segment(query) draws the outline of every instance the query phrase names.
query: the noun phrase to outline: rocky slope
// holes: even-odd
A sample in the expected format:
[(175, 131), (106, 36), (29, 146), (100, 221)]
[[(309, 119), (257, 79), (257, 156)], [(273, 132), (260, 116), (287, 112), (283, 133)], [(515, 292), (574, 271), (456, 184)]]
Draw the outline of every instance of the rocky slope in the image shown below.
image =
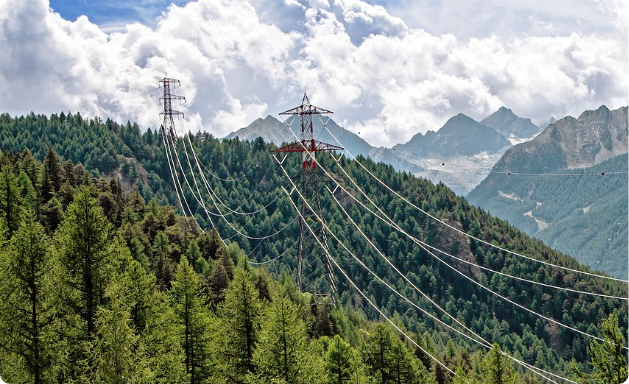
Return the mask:
[(559, 120), (549, 126), (539, 135), (532, 140), (515, 146), (509, 150), (505, 154), (495, 166), (494, 170), (528, 173), (545, 173), (565, 169), (588, 167), (627, 152), (627, 106), (611, 111), (604, 105), (595, 110), (585, 111), (576, 119), (569, 116)]
[(611, 111), (604, 105), (595, 110), (585, 111), (578, 118), (566, 117), (550, 125), (534, 139), (509, 149), (493, 168), (492, 173), (475, 188), (467, 197), (470, 202), (490, 212), (531, 235), (593, 267), (602, 269), (619, 277), (626, 278), (627, 272), (627, 121), (627, 106)]
[(459, 195), (465, 195), (486, 177), (493, 165), (511, 145), (507, 139), (495, 130), (479, 123), (465, 115), (460, 114), (448, 120), (445, 125), (436, 132), (430, 131), (424, 135), (420, 133), (416, 135), (407, 143), (395, 146), (391, 149), (378, 148), (370, 153), (370, 157), (376, 161), (381, 161), (393, 165), (395, 169), (412, 173), (416, 176), (428, 179), (435, 183), (442, 182)]

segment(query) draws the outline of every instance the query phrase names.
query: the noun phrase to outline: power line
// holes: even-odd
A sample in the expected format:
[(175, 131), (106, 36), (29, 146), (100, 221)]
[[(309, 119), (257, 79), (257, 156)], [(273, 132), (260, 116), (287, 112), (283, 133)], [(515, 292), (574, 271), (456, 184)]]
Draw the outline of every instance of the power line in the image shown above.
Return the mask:
[[(554, 264), (515, 252), (499, 246), (469, 234), (437, 218), (426, 211), (425, 211), (404, 197), (381, 180), (369, 170), (348, 151), (346, 150), (353, 160), (361, 166), (368, 174), (382, 185), (388, 190), (408, 204), (428, 217), (449, 228), (469, 238), (473, 239), (491, 247), (516, 256), (557, 268), (559, 268), (573, 272), (610, 280), (619, 281), (625, 283), (629, 283), (629, 281), (617, 278), (579, 270)], [(325, 127), (325, 128), (338, 144), (341, 145), (340, 141), (336, 138), (330, 130)]]
[[(465, 278), (484, 289), (510, 303), (516, 306), (540, 317), (546, 320), (576, 332), (590, 337), (605, 342), (603, 339), (585, 332), (569, 326), (562, 323), (546, 316), (538, 313), (495, 292), (481, 284), (470, 278), (466, 275), (456, 269), (428, 250), (421, 242), (415, 241), (418, 246), (451, 269)], [(456, 229), (448, 224), (444, 223), (449, 227)], [(365, 196), (365, 193), (359, 188), (359, 189)], [(409, 237), (412, 241), (415, 238)], [(328, 129), (328, 133), (329, 131), (332, 136), (332, 134)], [(623, 349), (627, 349), (625, 346)], [(323, 170), (327, 173), (327, 171)], [(337, 185), (341, 185), (337, 183)]]
[[(326, 254), (328, 258), (360, 295), (383, 317), (405, 337), (418, 348), (441, 366), (453, 375), (457, 376), (455, 372), (453, 371), (442, 362), (423, 348), (414, 340), (403, 331), (378, 308), (358, 287), (339, 265), (331, 255), (328, 248), (324, 246), (306, 220), (305, 220), (300, 211), (293, 201), (289, 199), (295, 210), (305, 223), (305, 225), (321, 248)], [(282, 187), (285, 193), (290, 197), (290, 194)], [(302, 195), (302, 201), (306, 202)]]
[[(356, 224), (350, 217), (353, 224), (377, 252), (412, 286), (426, 299), (441, 311), (466, 330), (482, 341), (474, 339), (440, 320), (417, 305), (399, 292), (381, 278), (361, 261), (325, 224), (324, 227), (336, 241), (340, 244), (343, 249), (374, 277), (383, 284), (411, 305), (440, 324), (480, 345), (490, 349), (492, 348), (490, 343), (460, 322), (437, 304), (411, 282), (382, 254)], [(556, 382), (536, 371), (540, 371), (575, 384), (577, 383), (561, 376), (548, 372), (540, 368), (534, 367), (509, 355), (502, 351), (502, 355), (525, 367), (530, 369), (536, 374), (556, 384)], [(291, 182), (294, 191), (295, 189), (302, 200), (306, 200), (299, 192)], [(334, 263), (347, 278), (347, 276), (334, 260)], [(286, 173), (285, 169), (282, 166), (282, 170)], [(306, 202), (310, 209), (312, 208)], [(359, 289), (355, 286), (358, 291)], [(365, 297), (362, 293), (360, 294)]]

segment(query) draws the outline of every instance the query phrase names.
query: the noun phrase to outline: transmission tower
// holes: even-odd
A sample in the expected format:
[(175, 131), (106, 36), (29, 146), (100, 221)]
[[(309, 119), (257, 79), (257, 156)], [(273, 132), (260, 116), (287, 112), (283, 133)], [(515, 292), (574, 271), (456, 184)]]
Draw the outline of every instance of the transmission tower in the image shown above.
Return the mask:
[[(321, 175), (317, 167), (316, 152), (341, 150), (345, 148), (321, 142), (314, 139), (312, 116), (334, 113), (310, 104), (308, 97), (304, 94), (301, 105), (287, 111), (280, 113), (280, 115), (288, 115), (299, 116), (301, 121), (301, 141), (290, 144), (271, 151), (279, 153), (302, 153), (302, 159), (300, 175), (303, 198), (301, 205), (301, 209), (297, 285), (302, 292), (304, 278), (302, 274), (307, 273), (304, 280), (313, 281), (320, 266), (324, 266), (326, 273), (326, 278), (332, 294), (337, 290), (334, 280), (332, 263), (326, 252), (317, 252), (317, 241), (306, 224), (306, 220), (328, 251), (327, 235), (322, 223), (318, 221), (317, 216), (323, 220), (320, 198), (320, 185), (324, 175)], [(315, 259), (310, 265), (304, 264), (308, 257)], [(316, 215), (307, 207), (307, 200), (316, 213)]]
[(160, 114), (163, 118), (163, 122), (161, 128), (162, 135), (170, 135), (173, 141), (176, 141), (177, 136), (176, 135), (173, 116), (184, 116), (183, 112), (172, 110), (172, 100), (180, 100), (186, 101), (184, 97), (171, 94), (171, 89), (172, 89), (182, 86), (179, 80), (164, 77), (161, 81), (159, 79), (160, 87), (163, 87), (163, 97), (159, 99), (163, 104), (164, 110)]

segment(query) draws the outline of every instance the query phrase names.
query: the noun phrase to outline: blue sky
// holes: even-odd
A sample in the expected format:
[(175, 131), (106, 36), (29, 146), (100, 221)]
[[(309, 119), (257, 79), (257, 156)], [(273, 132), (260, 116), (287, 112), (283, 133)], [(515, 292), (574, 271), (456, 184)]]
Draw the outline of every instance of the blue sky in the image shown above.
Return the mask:
[(85, 15), (94, 23), (98, 25), (105, 30), (122, 30), (126, 24), (137, 22), (153, 27), (157, 24), (156, 20), (167, 8), (171, 3), (180, 6), (186, 5), (189, 1), (175, 1), (147, 0), (129, 1), (107, 0), (100, 1), (96, 0), (50, 0), (50, 7), (60, 14), (65, 19), (73, 21), (82, 15)]
[(314, 104), (334, 111), (333, 119), (374, 145), (390, 146), (408, 141), (415, 133), (439, 129), (447, 119), (461, 112), (479, 121), (503, 106), (542, 125), (552, 117), (575, 116), (604, 104), (613, 109), (626, 105), (629, 80), (627, 64), (628, 4), (622, 0), (467, 0), (221, 0), (180, 1), (174, 4), (159, 0), (117, 1), (3, 0), (0, 4), (0, 42), (6, 51), (0, 58), (0, 79), (10, 92), (0, 93), (0, 104), (10, 114), (71, 112), (138, 122), (143, 129), (159, 124), (158, 80), (165, 73), (182, 81), (180, 92), (189, 102), (179, 107), (187, 116), (179, 125), (181, 130), (205, 130), (221, 137), (269, 114), (274, 115), (297, 104), (306, 91)]

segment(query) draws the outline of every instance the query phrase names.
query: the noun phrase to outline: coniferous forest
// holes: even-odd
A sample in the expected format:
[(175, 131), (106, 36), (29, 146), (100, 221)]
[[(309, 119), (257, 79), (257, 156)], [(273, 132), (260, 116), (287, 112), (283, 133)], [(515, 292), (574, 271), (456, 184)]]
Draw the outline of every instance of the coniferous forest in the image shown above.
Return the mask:
[[(345, 194), (321, 194), (324, 218), (339, 241), (329, 239), (331, 252), (366, 297), (362, 297), (340, 273), (334, 274), (338, 290), (335, 301), (312, 294), (326, 284), (324, 276), (314, 274), (302, 294), (296, 284), (298, 223), (290, 198), (280, 189), (290, 185), (269, 152), (274, 147), (261, 141), (218, 140), (204, 132), (189, 137), (207, 173), (208, 183), (233, 214), (212, 217), (205, 211), (220, 212), (207, 194), (198, 202), (189, 188), (183, 193), (195, 219), (182, 212), (174, 190), (161, 134), (150, 129), (142, 133), (137, 125), (83, 118), (80, 114), (63, 113), (51, 115), (0, 116), (0, 375), (8, 383), (478, 383), (548, 383), (505, 355), (580, 383), (616, 383), (626, 379), (627, 301), (583, 294), (515, 280), (442, 255), (440, 260), (363, 209)], [(349, 189), (353, 179), (404, 231), (452, 255), (499, 272), (550, 285), (626, 297), (627, 285), (539, 263), (494, 248), (445, 227), (391, 194), (354, 161), (324, 156), (318, 161)], [(449, 189), (359, 157), (361, 163), (386, 184), (435, 217), (485, 242), (571, 269), (594, 272), (455, 196)], [(395, 293), (344, 252), (344, 246), (352, 250), (368, 268), (411, 301), (456, 329), (463, 329), (430, 306), (432, 301), (493, 345), (483, 347), (437, 323)], [(369, 246), (372, 242), (417, 289), (411, 286)], [(288, 156), (283, 167), (293, 172), (300, 166), (298, 156)], [(368, 297), (396, 326), (391, 325), (366, 301)], [(493, 291), (530, 310), (526, 311), (496, 296)], [(367, 237), (351, 224), (344, 209)]]

